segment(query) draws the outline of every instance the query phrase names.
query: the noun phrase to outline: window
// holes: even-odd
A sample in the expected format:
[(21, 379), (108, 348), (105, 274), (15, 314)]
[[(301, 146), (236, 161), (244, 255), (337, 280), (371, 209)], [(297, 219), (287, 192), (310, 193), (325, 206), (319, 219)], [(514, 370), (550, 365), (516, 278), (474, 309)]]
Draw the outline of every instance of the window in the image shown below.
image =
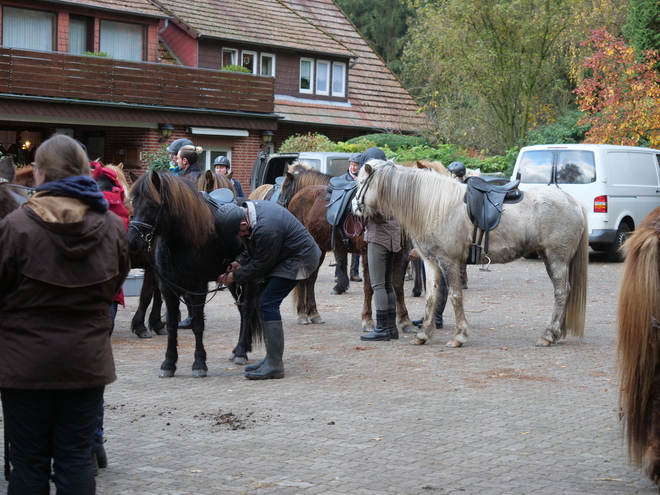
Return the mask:
[(222, 68), (230, 65), (237, 65), (238, 51), (234, 49), (222, 49)]
[(107, 53), (110, 57), (118, 59), (136, 61), (143, 61), (144, 48), (144, 27), (140, 25), (106, 20), (100, 20), (100, 52)]
[(344, 97), (346, 93), (345, 87), (346, 73), (346, 64), (342, 63), (335, 62), (333, 63), (332, 90), (332, 96), (339, 97)]
[(4, 7), (2, 14), (2, 45), (15, 48), (45, 51), (53, 51), (54, 44), (55, 20), (55, 14), (51, 12), (47, 12), (34, 10), (10, 7)]
[(242, 66), (248, 69), (251, 73), (256, 74), (257, 70), (256, 63), (256, 52), (242, 51)]
[(299, 93), (307, 93), (309, 94), (313, 93), (312, 82), (314, 77), (314, 73), (313, 60), (309, 59), (301, 58), (300, 65)]
[(92, 36), (88, 36), (90, 25), (87, 18), (83, 18), (71, 16), (69, 23), (69, 53), (78, 54), (82, 54), (87, 51), (93, 51), (93, 48), (89, 42)]
[(323, 95), (329, 95), (329, 88), (330, 66), (330, 62), (326, 61), (317, 61), (316, 80), (316, 94)]
[(226, 156), (231, 161), (231, 150), (228, 148), (213, 147), (207, 148), (205, 147), (203, 152), (199, 156), (198, 162), (202, 171), (210, 170), (214, 172), (214, 163), (215, 159), (219, 156)]
[(275, 77), (275, 55), (262, 53), (261, 56), (261, 75)]

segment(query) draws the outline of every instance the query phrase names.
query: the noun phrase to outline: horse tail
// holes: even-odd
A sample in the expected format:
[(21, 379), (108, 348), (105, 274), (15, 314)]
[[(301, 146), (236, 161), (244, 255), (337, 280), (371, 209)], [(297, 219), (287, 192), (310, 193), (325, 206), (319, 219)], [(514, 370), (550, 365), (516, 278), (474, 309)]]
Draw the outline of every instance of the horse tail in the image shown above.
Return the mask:
[(620, 410), (623, 414), (629, 457), (640, 467), (646, 450), (652, 421), (652, 409), (651, 390), (654, 374), (658, 364), (658, 353), (660, 349), (660, 330), (657, 323), (660, 319), (660, 291), (659, 268), (660, 240), (658, 231), (652, 227), (639, 227), (623, 246), (625, 257), (622, 275), (618, 309), (618, 329), (617, 350), (621, 389), (619, 398)]
[(588, 232), (588, 220), (586, 211), (583, 210), (584, 227), (580, 241), (571, 261), (569, 265), (569, 292), (566, 304), (566, 317), (565, 328), (567, 328), (570, 334), (582, 338), (584, 334), (586, 307), (587, 288), (588, 282), (587, 277), (589, 257)]

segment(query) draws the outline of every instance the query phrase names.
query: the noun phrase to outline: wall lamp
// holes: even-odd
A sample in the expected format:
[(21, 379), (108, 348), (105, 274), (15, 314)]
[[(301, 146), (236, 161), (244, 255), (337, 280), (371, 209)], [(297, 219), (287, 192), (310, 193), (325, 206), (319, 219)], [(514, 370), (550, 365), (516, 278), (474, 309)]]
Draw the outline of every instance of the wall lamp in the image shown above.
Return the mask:
[(172, 135), (174, 128), (172, 125), (168, 124), (160, 124), (159, 127), (161, 137), (159, 139), (159, 143), (162, 143), (169, 139)]
[(272, 131), (267, 130), (262, 132), (262, 140), (263, 142), (261, 146), (260, 144), (260, 148), (265, 148), (269, 146), (272, 143), (274, 135)]

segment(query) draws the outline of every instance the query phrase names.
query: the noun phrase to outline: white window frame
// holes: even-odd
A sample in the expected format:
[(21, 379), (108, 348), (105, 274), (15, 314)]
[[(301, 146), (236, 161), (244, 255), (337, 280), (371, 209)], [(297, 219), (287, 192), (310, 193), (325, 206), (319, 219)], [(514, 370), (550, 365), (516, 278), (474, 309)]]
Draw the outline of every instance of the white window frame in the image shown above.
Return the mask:
[[(271, 77), (275, 77), (275, 62), (276, 58), (275, 54), (265, 53), (261, 53), (260, 55), (260, 59), (259, 74)], [(263, 61), (264, 57), (268, 57), (271, 58), (272, 62), (271, 61), (272, 69), (272, 74), (264, 74), (263, 69)]]
[(231, 148), (225, 147), (205, 147), (203, 152), (199, 157), (198, 162), (200, 166), (202, 173), (208, 170), (213, 172), (215, 171), (213, 162), (217, 156), (222, 155), (227, 156), (231, 164)]
[[(333, 62), (332, 67), (332, 77), (330, 83), (332, 90), (332, 97), (346, 97), (347, 77), (347, 68), (346, 63), (337, 62)], [(334, 82), (335, 82), (334, 76), (336, 67), (342, 67), (343, 71), (343, 75), (342, 86), (341, 91), (335, 91), (335, 86)]]
[(238, 51), (237, 49), (227, 48), (223, 48), (221, 54), (221, 61), (222, 67), (228, 66), (224, 64), (225, 53), (231, 53), (232, 55), (232, 63), (228, 65), (237, 65), (238, 61)]
[[(314, 94), (314, 85), (315, 81), (314, 76), (314, 59), (301, 57), (299, 67), (299, 92), (302, 94)], [(303, 62), (308, 62), (310, 67), (310, 88), (306, 89), (302, 88), (301, 84), (302, 80), (302, 68)]]
[[(330, 94), (330, 90), (332, 83), (332, 65), (330, 61), (326, 60), (316, 60), (316, 84), (315, 88), (316, 90), (316, 94), (321, 95), (327, 96)], [(325, 65), (327, 69), (326, 72), (326, 86), (325, 90), (319, 89), (319, 81), (318, 79), (320, 71), (318, 67), (322, 65)]]
[(247, 54), (252, 56), (252, 74), (257, 74), (257, 64), (258, 60), (257, 56), (257, 52), (245, 50), (243, 50), (241, 56), (241, 66), (245, 67), (244, 62), (244, 58)]

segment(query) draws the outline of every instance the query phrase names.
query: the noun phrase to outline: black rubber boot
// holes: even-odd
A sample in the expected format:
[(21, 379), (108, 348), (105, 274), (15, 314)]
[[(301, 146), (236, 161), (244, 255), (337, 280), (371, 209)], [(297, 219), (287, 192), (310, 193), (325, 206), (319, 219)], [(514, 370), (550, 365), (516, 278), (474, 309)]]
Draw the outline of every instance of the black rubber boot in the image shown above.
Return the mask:
[(390, 339), (394, 340), (399, 339), (399, 333), (398, 328), (396, 322), (396, 309), (392, 310), (388, 310), (387, 317), (387, 326), (389, 333)]
[(246, 372), (250, 371), (254, 371), (260, 368), (266, 361), (266, 357), (264, 357), (261, 361), (255, 364), (250, 365), (246, 365), (244, 369)]
[(390, 334), (389, 330), (387, 326), (387, 311), (378, 311), (377, 309), (376, 313), (377, 319), (377, 323), (376, 328), (369, 333), (361, 336), (361, 340), (366, 341), (390, 341)]
[(257, 370), (251, 371), (246, 371), (245, 377), (252, 380), (277, 379), (284, 377), (284, 368), (282, 359), (284, 348), (284, 338), (282, 320), (277, 321), (263, 322), (264, 340), (266, 351), (266, 357), (263, 363)]
[(102, 443), (99, 449), (96, 453), (96, 457), (99, 469), (100, 468), (107, 468), (108, 464), (108, 460), (106, 452), (103, 445)]

